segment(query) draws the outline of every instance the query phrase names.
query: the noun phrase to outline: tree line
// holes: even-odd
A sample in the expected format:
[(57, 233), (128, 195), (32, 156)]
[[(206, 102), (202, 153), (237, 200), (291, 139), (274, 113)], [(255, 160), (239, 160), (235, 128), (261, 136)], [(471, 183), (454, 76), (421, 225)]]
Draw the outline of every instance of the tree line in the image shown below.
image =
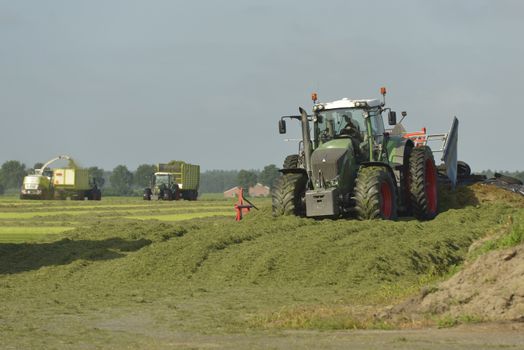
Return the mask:
[[(88, 168), (89, 176), (105, 196), (118, 196), (141, 195), (144, 188), (149, 187), (157, 166), (150, 164), (141, 164), (133, 171), (129, 170), (126, 165), (118, 165), (110, 171), (94, 166)], [(275, 164), (266, 165), (262, 170), (210, 170), (201, 173), (199, 193), (217, 193), (222, 192), (235, 186), (240, 186), (244, 188), (248, 188), (258, 183), (271, 187), (280, 174)], [(0, 169), (0, 195), (7, 191), (16, 192), (20, 189), (24, 177), (29, 174), (34, 173), (34, 170), (42, 167), (43, 163), (37, 163), (31, 168), (20, 162), (15, 160), (10, 160), (3, 163)]]

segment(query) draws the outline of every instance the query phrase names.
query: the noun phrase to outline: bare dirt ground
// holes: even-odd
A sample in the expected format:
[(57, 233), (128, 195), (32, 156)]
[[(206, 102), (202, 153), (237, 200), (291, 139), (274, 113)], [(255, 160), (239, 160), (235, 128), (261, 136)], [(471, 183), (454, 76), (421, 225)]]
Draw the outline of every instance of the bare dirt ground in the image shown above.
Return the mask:
[(524, 324), (485, 324), (481, 325), (461, 326), (451, 329), (398, 330), (392, 331), (373, 331), (367, 330), (322, 332), (312, 331), (284, 331), (278, 334), (255, 333), (219, 336), (207, 336), (181, 335), (166, 341), (164, 348), (219, 349), (350, 349), (354, 350), (375, 349), (407, 349), (411, 350), (462, 349), (524, 349)]
[(401, 349), (414, 350), (461, 349), (524, 349), (524, 322), (471, 324), (442, 329), (434, 328), (394, 330), (351, 330), (329, 331), (299, 330), (247, 330), (243, 332), (226, 332), (214, 329), (196, 332), (179, 330), (170, 325), (156, 321), (147, 312), (138, 314), (133, 310), (122, 313), (123, 310), (116, 311), (117, 317), (113, 314), (116, 310), (105, 310), (114, 317), (98, 312), (90, 315), (64, 315), (50, 318), (45, 333), (40, 330), (35, 331), (43, 337), (32, 336), (29, 329), (20, 333), (16, 339), (12, 338), (13, 333), (0, 340), (0, 349), (146, 349), (266, 349)]
[(468, 322), (475, 322), (487, 320), (494, 321), (524, 322), (524, 244), (506, 249), (493, 251), (469, 263), (455, 275), (432, 290), (423, 291), (418, 297), (413, 298), (391, 310), (390, 315), (394, 318), (415, 321), (425, 314), (442, 315), (449, 318), (449, 322), (461, 321)]

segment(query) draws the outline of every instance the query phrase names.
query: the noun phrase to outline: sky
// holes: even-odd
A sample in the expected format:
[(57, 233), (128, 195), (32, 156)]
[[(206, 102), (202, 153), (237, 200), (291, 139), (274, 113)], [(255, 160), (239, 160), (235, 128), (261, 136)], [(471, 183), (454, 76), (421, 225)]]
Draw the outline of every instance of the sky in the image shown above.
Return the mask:
[(315, 91), (323, 102), (344, 98), (380, 98), (379, 87), (387, 86), (387, 106), (398, 112), (406, 110), (408, 115), (403, 124), (413, 132), (425, 126), (430, 133), (447, 132), (455, 115), (459, 120), (459, 158), (470, 164), (473, 169), (523, 170), (524, 119), (517, 110), (524, 91), (524, 20), (524, 2), (516, 0), (441, 0), (351, 1), (270, 0), (260, 1), (77, 0), (17, 1), (0, 0), (0, 162), (19, 159), (29, 167), (60, 154), (69, 154), (83, 166), (98, 166), (109, 170), (122, 163), (132, 170), (141, 164), (164, 162), (175, 159), (201, 165), (202, 169), (260, 169), (269, 164), (280, 166), (286, 155), (297, 152), (297, 142), (284, 140), (299, 137), (299, 123), (289, 122), (286, 136), (278, 134), (277, 122), (281, 115), (297, 114), (299, 105), (311, 110), (310, 94)]

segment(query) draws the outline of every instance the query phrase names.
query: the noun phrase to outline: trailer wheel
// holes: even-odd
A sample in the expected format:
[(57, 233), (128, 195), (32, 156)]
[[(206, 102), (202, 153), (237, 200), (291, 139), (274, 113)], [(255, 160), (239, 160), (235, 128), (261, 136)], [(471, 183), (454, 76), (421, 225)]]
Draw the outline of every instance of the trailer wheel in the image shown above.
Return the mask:
[(361, 220), (380, 219), (384, 219), (393, 220), (397, 218), (397, 200), (396, 187), (393, 179), (388, 170), (381, 166), (370, 166), (361, 168), (357, 175), (355, 189), (355, 197), (357, 217)]
[(274, 216), (293, 215), (301, 216), (305, 215), (305, 207), (303, 202), (306, 190), (307, 180), (307, 175), (300, 173), (289, 173), (283, 175), (277, 179), (273, 187), (272, 194), (272, 208)]
[(100, 201), (102, 196), (101, 197), (101, 193), (100, 189), (96, 188), (97, 189), (92, 190), (93, 194), (93, 200), (95, 200)]
[(462, 178), (466, 178), (470, 176), (471, 176), (471, 169), (469, 165), (466, 162), (462, 161), (458, 161), (457, 164), (457, 177)]
[(430, 148), (426, 146), (413, 148), (409, 160), (409, 175), (408, 177), (410, 197), (409, 204), (413, 214), (417, 219), (424, 220), (429, 220), (434, 218), (438, 212), (437, 172), (432, 152)]

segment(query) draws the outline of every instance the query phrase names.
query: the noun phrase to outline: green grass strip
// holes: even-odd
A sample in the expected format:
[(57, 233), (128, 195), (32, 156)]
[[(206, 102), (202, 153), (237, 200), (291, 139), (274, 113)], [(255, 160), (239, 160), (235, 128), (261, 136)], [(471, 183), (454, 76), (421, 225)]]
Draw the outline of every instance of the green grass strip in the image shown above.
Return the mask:
[(5, 226), (0, 228), (0, 243), (16, 243), (41, 239), (43, 236), (60, 234), (70, 230), (74, 229), (74, 227), (52, 226), (24, 227), (16, 226)]
[(168, 221), (172, 222), (173, 221), (179, 221), (188, 220), (196, 218), (201, 218), (217, 216), (231, 216), (233, 219), (236, 213), (232, 210), (228, 211), (206, 212), (191, 213), (179, 214), (153, 215), (146, 215), (128, 216), (124, 217), (129, 219), (146, 220), (151, 220)]
[[(51, 216), (68, 215), (75, 216), (92, 214), (90, 215), (105, 214), (115, 214), (115, 216), (119, 216), (123, 213), (134, 213), (147, 212), (149, 211), (154, 213), (161, 212), (178, 211), (195, 210), (199, 207), (189, 207), (157, 208), (131, 209), (127, 209), (119, 210), (114, 207), (114, 210), (73, 210), (51, 211), (42, 211), (20, 212), (0, 212), (0, 219), (27, 219), (42, 216), (46, 217)], [(211, 209), (215, 209), (221, 211), (228, 208), (233, 212), (233, 206), (207, 206), (205, 207), (200, 207), (208, 211)], [(176, 216), (180, 214), (172, 214)]]

